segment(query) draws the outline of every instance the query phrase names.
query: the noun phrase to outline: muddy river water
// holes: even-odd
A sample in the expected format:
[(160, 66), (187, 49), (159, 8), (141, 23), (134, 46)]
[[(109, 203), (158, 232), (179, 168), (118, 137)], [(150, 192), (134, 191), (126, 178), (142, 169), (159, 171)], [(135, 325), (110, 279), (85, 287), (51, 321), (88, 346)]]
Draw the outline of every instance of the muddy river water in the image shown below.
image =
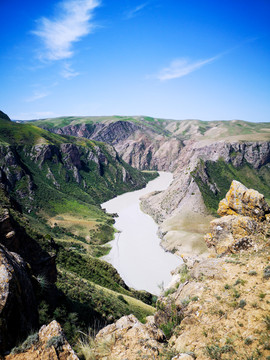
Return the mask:
[(157, 234), (158, 226), (150, 216), (141, 211), (140, 206), (140, 197), (150, 192), (164, 190), (169, 186), (173, 178), (172, 174), (168, 172), (159, 172), (160, 176), (148, 183), (146, 187), (140, 190), (126, 193), (116, 197), (102, 204), (108, 213), (116, 213), (120, 216), (116, 218), (115, 227), (119, 232), (115, 234), (115, 238), (110, 244), (112, 248), (109, 254), (102, 258), (114, 266), (128, 286), (138, 290), (146, 290), (154, 294), (159, 294), (161, 286), (170, 283), (171, 276), (170, 272), (178, 266), (181, 261), (179, 257), (170, 253), (164, 251), (160, 244), (160, 239)]

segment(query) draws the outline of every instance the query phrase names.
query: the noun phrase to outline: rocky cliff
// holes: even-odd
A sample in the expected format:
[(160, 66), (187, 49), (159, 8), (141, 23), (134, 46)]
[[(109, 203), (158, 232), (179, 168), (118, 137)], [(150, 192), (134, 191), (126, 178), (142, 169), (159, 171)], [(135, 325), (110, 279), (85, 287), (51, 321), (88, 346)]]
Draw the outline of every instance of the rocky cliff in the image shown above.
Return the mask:
[(183, 144), (176, 138), (169, 139), (166, 131), (161, 132), (157, 132), (141, 123), (135, 123), (127, 121), (119, 120), (114, 122), (111, 121), (103, 123), (82, 124), (70, 125), (58, 128), (47, 128), (52, 132), (63, 135), (71, 135), (104, 142), (113, 145), (125, 162), (138, 169), (173, 170)]
[[(99, 203), (113, 196), (122, 191), (143, 186), (146, 183), (143, 175), (138, 174), (121, 160), (113, 148), (108, 145), (94, 144), (84, 144), (63, 143), (61, 144), (44, 144), (29, 146), (0, 145), (0, 181), (8, 192), (12, 194), (27, 210), (32, 211), (37, 205), (37, 194), (42, 186), (44, 187), (46, 183), (52, 188), (61, 192), (65, 192), (66, 184), (70, 183), (70, 185), (76, 184), (81, 189), (81, 193), (90, 194), (92, 198), (91, 203)], [(95, 181), (97, 186), (93, 186), (93, 181)], [(98, 187), (105, 188), (98, 191)], [(43, 179), (38, 180), (43, 174)]]

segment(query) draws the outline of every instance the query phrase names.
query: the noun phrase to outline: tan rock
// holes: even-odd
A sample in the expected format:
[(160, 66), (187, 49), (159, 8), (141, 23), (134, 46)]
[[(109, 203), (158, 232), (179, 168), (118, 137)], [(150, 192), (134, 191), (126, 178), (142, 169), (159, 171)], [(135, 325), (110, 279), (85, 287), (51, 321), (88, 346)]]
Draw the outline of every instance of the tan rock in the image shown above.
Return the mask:
[(265, 216), (270, 212), (270, 209), (264, 198), (264, 196), (255, 190), (246, 188), (243, 184), (235, 180), (233, 180), (230, 188), (226, 195), (226, 198), (220, 201), (218, 212), (219, 216), (232, 215), (239, 215), (248, 216), (254, 218), (258, 221), (262, 221), (265, 220)]
[(221, 218), (211, 221), (210, 226), (211, 232), (205, 236), (205, 241), (209, 247), (214, 247), (218, 254), (222, 254), (228, 252), (233, 252), (237, 251), (241, 249), (245, 249), (252, 246), (255, 234), (257, 235), (258, 224), (255, 219), (247, 216), (237, 215), (228, 215)]
[(198, 280), (202, 277), (206, 277), (207, 278), (223, 280), (225, 278), (224, 271), (224, 260), (222, 259), (212, 258), (214, 259), (209, 258), (211, 259), (207, 259), (195, 264), (190, 273), (191, 277), (197, 280)]
[(108, 359), (136, 359), (143, 358), (143, 356), (148, 356), (154, 358), (156, 358), (163, 347), (160, 342), (164, 341), (165, 337), (163, 333), (156, 325), (153, 317), (147, 317), (147, 324), (143, 324), (133, 315), (129, 315), (121, 318), (113, 324), (107, 326), (98, 333), (95, 339), (95, 353), (96, 359), (104, 359), (104, 354), (99, 353), (99, 347), (100, 349), (103, 342), (110, 343), (110, 350), (107, 356)]

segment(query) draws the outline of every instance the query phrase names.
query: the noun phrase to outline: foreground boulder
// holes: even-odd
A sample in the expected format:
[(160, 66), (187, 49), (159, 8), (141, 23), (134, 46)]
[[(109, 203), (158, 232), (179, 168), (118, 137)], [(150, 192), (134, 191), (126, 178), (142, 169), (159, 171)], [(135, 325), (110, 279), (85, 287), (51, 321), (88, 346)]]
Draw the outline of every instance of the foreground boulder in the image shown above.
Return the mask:
[(65, 337), (61, 327), (59, 323), (54, 320), (47, 326), (44, 325), (39, 331), (38, 333), (30, 336), (28, 338), (22, 345), (13, 349), (12, 353), (5, 358), (7, 360), (22, 360), (26, 359), (31, 360), (36, 360), (40, 359), (45, 360), (79, 360), (75, 353), (67, 341)]
[(267, 214), (269, 214), (270, 209), (264, 198), (264, 196), (257, 191), (252, 189), (247, 189), (244, 185), (239, 182), (234, 180), (225, 198), (220, 201), (218, 212), (221, 217), (210, 222), (210, 232), (205, 236), (205, 240), (208, 247), (213, 248), (217, 254), (234, 253), (240, 250), (245, 250), (253, 246), (256, 247), (256, 238), (263, 235), (264, 228), (264, 224)]

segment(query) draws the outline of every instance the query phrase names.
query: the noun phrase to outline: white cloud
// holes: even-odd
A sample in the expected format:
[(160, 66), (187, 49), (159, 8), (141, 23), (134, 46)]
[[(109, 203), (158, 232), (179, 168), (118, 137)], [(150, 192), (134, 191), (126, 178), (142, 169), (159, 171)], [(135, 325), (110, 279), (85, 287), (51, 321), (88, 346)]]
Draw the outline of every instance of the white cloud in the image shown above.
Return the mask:
[(65, 63), (63, 69), (61, 73), (62, 77), (64, 77), (66, 79), (70, 79), (79, 75), (80, 75), (80, 73), (75, 71), (76, 70), (72, 69), (70, 64), (66, 63), (66, 65)]
[(100, 0), (66, 0), (61, 3), (61, 14), (53, 19), (41, 18), (38, 22), (37, 30), (33, 32), (36, 35), (41, 39), (45, 47), (46, 51), (40, 54), (41, 59), (50, 60), (59, 60), (69, 58), (73, 55), (72, 46), (74, 42), (78, 42), (82, 37), (93, 31), (94, 25), (89, 22), (93, 17), (93, 10), (100, 5)]
[(177, 59), (171, 62), (169, 66), (161, 70), (158, 74), (157, 74), (153, 76), (161, 81), (164, 81), (179, 78), (187, 75), (204, 66), (213, 62), (218, 59), (221, 55), (216, 55), (218, 56), (213, 57), (203, 60), (192, 62), (185, 58)]
[(46, 91), (34, 91), (33, 95), (28, 98), (25, 99), (25, 102), (33, 102), (40, 99), (47, 97), (50, 93)]
[(147, 1), (146, 3), (144, 3), (140, 5), (139, 5), (133, 9), (127, 12), (126, 17), (128, 19), (130, 19), (136, 16), (137, 14), (138, 16), (138, 13), (148, 5)]

